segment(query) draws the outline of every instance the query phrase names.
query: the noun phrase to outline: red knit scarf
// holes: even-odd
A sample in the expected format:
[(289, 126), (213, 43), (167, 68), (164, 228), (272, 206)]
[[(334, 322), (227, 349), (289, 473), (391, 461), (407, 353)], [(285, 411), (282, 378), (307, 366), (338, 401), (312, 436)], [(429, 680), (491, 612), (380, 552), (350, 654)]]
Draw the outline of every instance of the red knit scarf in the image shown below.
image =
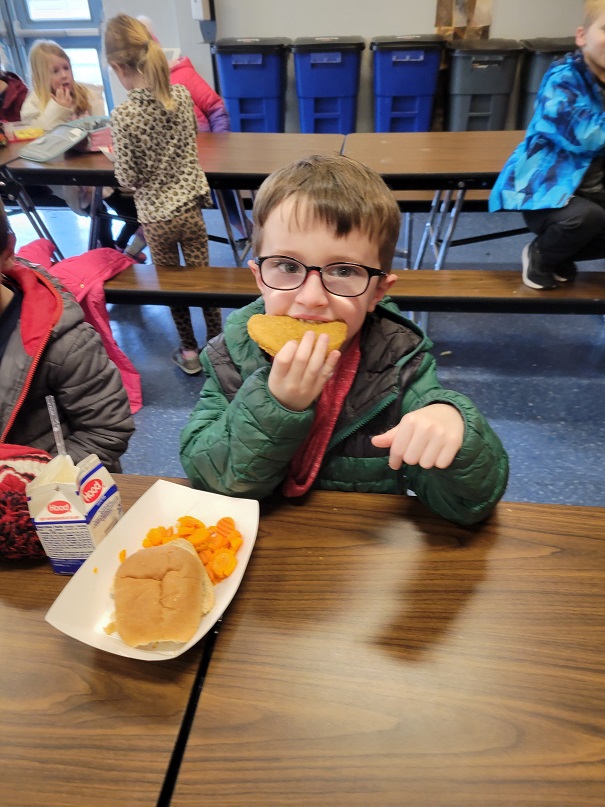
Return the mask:
[(360, 336), (358, 332), (341, 357), (332, 376), (327, 381), (317, 402), (314, 421), (308, 436), (300, 447), (290, 463), (287, 476), (284, 482), (282, 491), (285, 496), (292, 497), (301, 496), (310, 489), (317, 476), (336, 423), (341, 411), (346, 397), (352, 385), (358, 369), (361, 355), (360, 346)]

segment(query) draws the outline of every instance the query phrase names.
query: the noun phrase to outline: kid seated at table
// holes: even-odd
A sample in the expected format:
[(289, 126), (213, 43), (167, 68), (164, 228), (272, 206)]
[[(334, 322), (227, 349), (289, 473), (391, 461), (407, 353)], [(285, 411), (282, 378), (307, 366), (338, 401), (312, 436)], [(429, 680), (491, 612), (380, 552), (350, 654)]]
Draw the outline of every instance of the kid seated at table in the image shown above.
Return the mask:
[[(287, 496), (300, 496), (312, 487), (348, 491), (396, 493), (412, 489), (429, 508), (452, 521), (469, 525), (488, 516), (505, 491), (509, 461), (498, 437), (468, 397), (441, 387), (429, 348), (433, 345), (415, 324), (404, 318), (386, 294), (397, 278), (389, 273), (400, 227), (400, 212), (392, 194), (378, 174), (345, 156), (313, 156), (285, 166), (267, 178), (256, 195), (253, 210), (253, 248), (257, 257), (249, 262), (262, 297), (228, 317), (223, 334), (211, 341), (200, 357), (206, 378), (200, 398), (181, 437), (181, 461), (194, 486), (223, 494), (262, 498), (279, 489)], [(255, 314), (286, 315), (307, 324), (343, 320), (349, 332), (341, 349), (327, 352), (328, 336), (307, 331), (300, 341), (288, 341), (272, 358), (247, 335), (248, 320)]]
[(577, 272), (575, 261), (605, 258), (605, 196), (604, 173), (605, 145), (605, 0), (587, 0), (584, 5), (584, 19), (576, 34), (577, 51), (555, 62), (543, 78), (535, 102), (535, 110), (524, 140), (508, 159), (490, 195), (489, 210), (520, 210), (529, 230), (537, 236), (522, 251), (522, 278), (527, 286), (540, 290), (550, 290), (574, 279)]
[(55, 455), (56, 446), (45, 398), (50, 394), (55, 397), (67, 452), (76, 463), (94, 452), (110, 470), (120, 471), (119, 459), (126, 449), (134, 428), (128, 398), (117, 367), (109, 358), (99, 335), (84, 319), (82, 310), (73, 297), (41, 268), (14, 256), (15, 237), (10, 228), (3, 206), (0, 201), (0, 444), (8, 443), (40, 449)]
[[(29, 58), (33, 88), (24, 101), (21, 110), (22, 121), (48, 132), (61, 124), (83, 117), (92, 116), (102, 116), (106, 113), (102, 86), (79, 83), (74, 79), (71, 62), (65, 50), (52, 40), (36, 40), (30, 49)], [(118, 188), (106, 188), (103, 192), (104, 201), (97, 212), (106, 213), (107, 204), (120, 216), (128, 218), (114, 243), (111, 219), (104, 215), (99, 218), (99, 246), (126, 250), (129, 240), (138, 228), (134, 201), (131, 195)], [(65, 186), (50, 186), (53, 193), (65, 201), (77, 215), (89, 215), (93, 196), (91, 187)], [(145, 262), (145, 255), (133, 254), (136, 260)]]

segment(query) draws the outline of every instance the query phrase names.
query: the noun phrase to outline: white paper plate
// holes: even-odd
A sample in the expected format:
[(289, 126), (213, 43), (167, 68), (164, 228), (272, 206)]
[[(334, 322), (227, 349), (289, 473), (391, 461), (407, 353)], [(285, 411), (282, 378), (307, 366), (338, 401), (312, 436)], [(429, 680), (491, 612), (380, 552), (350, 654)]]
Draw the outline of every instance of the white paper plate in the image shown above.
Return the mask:
[[(62, 632), (86, 644), (118, 655), (151, 661), (158, 661), (177, 657), (198, 642), (212, 627), (224, 612), (234, 596), (243, 577), (257, 534), (259, 515), (259, 506), (257, 500), (234, 498), (195, 490), (177, 484), (159, 480), (132, 506), (70, 580), (46, 614), (46, 621)], [(202, 618), (198, 631), (187, 644), (161, 643), (154, 649), (129, 648), (117, 634), (106, 634), (104, 628), (113, 620), (114, 604), (111, 592), (115, 573), (120, 563), (119, 554), (124, 548), (128, 555), (142, 548), (142, 542), (149, 528), (161, 525), (168, 527), (173, 525), (178, 518), (187, 515), (194, 516), (208, 525), (215, 523), (221, 516), (232, 516), (243, 538), (243, 543), (237, 554), (238, 564), (231, 576), (214, 587), (216, 602), (212, 610)]]

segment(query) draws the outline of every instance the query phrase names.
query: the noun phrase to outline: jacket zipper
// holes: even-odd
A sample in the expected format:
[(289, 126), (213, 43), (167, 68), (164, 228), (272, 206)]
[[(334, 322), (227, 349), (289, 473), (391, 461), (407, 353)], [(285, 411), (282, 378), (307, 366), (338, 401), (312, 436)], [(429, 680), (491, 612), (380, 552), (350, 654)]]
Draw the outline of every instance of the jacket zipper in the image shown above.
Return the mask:
[[(33, 358), (32, 363), (28, 372), (20, 395), (14, 407), (8, 422), (0, 439), (0, 443), (4, 443), (9, 432), (16, 419), (20, 408), (29, 390), (35, 372), (39, 363), (41, 356), (49, 341), (54, 327), (58, 321), (60, 317), (50, 324), (50, 325), (45, 337), (36, 354)], [(60, 296), (53, 286), (49, 287), (46, 282), (45, 284), (60, 300)]]
[(40, 360), (41, 355), (49, 341), (52, 333), (52, 327), (51, 327), (32, 362), (25, 381), (20, 395), (14, 407), (10, 418), (0, 439), (0, 443), (4, 443), (9, 432), (16, 418), (20, 408), (30, 388), (32, 379)]
[(375, 417), (397, 399), (399, 393), (391, 393), (355, 422), (335, 436), (328, 446), (326, 451), (330, 450), (336, 445), (346, 439)]

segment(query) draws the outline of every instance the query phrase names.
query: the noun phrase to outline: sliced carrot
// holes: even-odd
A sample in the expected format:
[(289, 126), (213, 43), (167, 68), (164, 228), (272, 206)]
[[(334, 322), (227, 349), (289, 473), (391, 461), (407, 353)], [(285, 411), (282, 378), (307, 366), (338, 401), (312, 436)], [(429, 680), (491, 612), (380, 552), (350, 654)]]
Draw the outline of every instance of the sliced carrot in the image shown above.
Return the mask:
[(237, 564), (237, 560), (233, 551), (229, 549), (221, 549), (215, 553), (211, 563), (209, 564), (216, 576), (223, 579), (229, 576), (235, 569)]
[(212, 584), (215, 585), (221, 582), (222, 578), (217, 577), (212, 568), (211, 565), (207, 565), (209, 566), (205, 566), (206, 572), (207, 572), (209, 577)]
[(235, 527), (234, 519), (230, 517), (223, 517), (216, 523), (216, 530), (224, 536), (228, 535)]
[[(168, 528), (161, 526), (150, 529), (142, 543), (145, 547), (162, 545), (178, 538), (184, 538), (191, 542), (206, 570), (213, 585), (217, 584), (230, 575), (237, 566), (236, 553), (242, 545), (243, 541), (240, 531), (236, 529), (234, 519), (228, 516), (220, 518), (215, 525), (206, 526), (201, 520), (191, 516), (184, 516), (177, 519), (177, 526)], [(120, 560), (125, 559), (126, 551), (120, 552)]]
[(162, 539), (167, 531), (165, 527), (159, 526), (160, 527), (153, 528), (148, 531), (146, 538), (151, 546), (159, 545), (162, 543)]
[(243, 542), (243, 540), (240, 532), (234, 529), (227, 537), (228, 545), (234, 552), (237, 552)]
[(171, 529), (167, 531), (166, 530), (166, 534), (162, 537), (162, 544), (166, 544), (176, 539), (180, 536)]
[(184, 528), (191, 527), (194, 529), (201, 528), (205, 528), (204, 523), (200, 520), (194, 517), (190, 516), (185, 516), (177, 519), (179, 526)]
[(186, 537), (195, 547), (201, 547), (208, 536), (208, 529), (204, 527), (205, 528), (196, 528), (193, 533)]

